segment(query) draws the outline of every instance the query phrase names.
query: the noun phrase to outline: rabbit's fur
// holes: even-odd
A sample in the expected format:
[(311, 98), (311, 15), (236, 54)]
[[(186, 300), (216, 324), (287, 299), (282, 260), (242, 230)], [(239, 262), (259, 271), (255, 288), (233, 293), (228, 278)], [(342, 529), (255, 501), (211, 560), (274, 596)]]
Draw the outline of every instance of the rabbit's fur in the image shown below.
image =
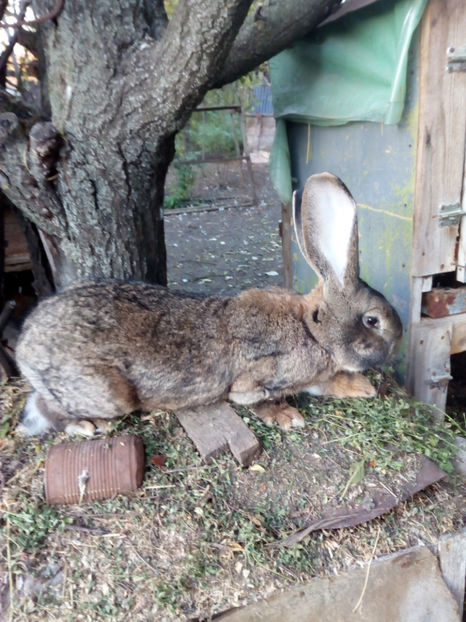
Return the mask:
[[(310, 294), (301, 295), (285, 290), (247, 290), (234, 297), (204, 297), (173, 292), (162, 287), (145, 283), (107, 280), (80, 283), (42, 301), (26, 321), (16, 351), (18, 366), (35, 391), (28, 400), (22, 425), (26, 433), (40, 433), (49, 427), (74, 431), (73, 421), (114, 419), (135, 410), (165, 409), (170, 410), (202, 405), (226, 399), (242, 404), (255, 404), (264, 400), (275, 400), (302, 390), (340, 395), (371, 395), (373, 391), (365, 378), (356, 372), (384, 363), (393, 355), (401, 336), (401, 324), (397, 314), (384, 297), (359, 280), (356, 211), (354, 200), (340, 180), (329, 173), (311, 176), (305, 187), (301, 205), (295, 208), (295, 224), (298, 241), (308, 261), (321, 277), (320, 283)], [(298, 413), (294, 422), (299, 425), (302, 420)]]

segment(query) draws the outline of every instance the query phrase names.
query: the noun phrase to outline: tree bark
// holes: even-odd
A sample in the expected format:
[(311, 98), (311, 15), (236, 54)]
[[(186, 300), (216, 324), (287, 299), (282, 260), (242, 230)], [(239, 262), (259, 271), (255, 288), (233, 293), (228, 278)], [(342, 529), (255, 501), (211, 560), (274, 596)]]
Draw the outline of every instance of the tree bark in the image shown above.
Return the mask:
[[(322, 17), (340, 0), (295, 0), (281, 3), (272, 0), (257, 13), (246, 17), (252, 0), (181, 0), (169, 21), (162, 0), (72, 0), (66, 0), (60, 14), (51, 21), (40, 24), (34, 45), (38, 51), (40, 80), (42, 91), (42, 120), (15, 113), (15, 105), (0, 115), (0, 180), (4, 193), (39, 228), (49, 256), (56, 286), (61, 287), (76, 279), (101, 276), (140, 279), (165, 284), (167, 275), (163, 222), (164, 185), (168, 167), (174, 155), (174, 138), (209, 88), (230, 81), (291, 41), (298, 22), (300, 34), (303, 26), (293, 5), (299, 5), (309, 25)], [(54, 1), (35, 0), (38, 16), (54, 8)], [(288, 6), (291, 19), (287, 30), (281, 4)], [(272, 36), (278, 40), (272, 45), (266, 41)]]

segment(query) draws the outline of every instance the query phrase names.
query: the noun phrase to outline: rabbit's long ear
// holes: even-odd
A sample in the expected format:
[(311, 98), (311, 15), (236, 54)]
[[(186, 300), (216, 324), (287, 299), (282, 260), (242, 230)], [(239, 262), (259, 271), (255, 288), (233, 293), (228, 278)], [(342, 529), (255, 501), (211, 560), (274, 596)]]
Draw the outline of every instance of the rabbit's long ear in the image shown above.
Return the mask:
[(338, 290), (351, 288), (357, 285), (359, 272), (358, 248), (357, 213), (356, 204), (351, 194), (339, 178), (329, 173), (322, 173), (308, 177), (300, 203), (293, 194), (293, 212), (295, 231), (300, 250), (310, 265), (327, 284), (336, 286)]

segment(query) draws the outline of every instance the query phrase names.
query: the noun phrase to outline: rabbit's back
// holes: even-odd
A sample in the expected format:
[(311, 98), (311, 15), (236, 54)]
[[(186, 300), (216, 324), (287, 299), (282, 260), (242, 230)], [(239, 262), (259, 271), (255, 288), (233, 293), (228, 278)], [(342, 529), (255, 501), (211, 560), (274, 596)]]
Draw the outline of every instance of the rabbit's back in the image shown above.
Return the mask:
[[(231, 381), (229, 367), (219, 368), (219, 360), (228, 361), (228, 344), (225, 338), (224, 316), (231, 299), (212, 297), (205, 298), (173, 293), (160, 286), (134, 282), (105, 281), (85, 284), (68, 289), (58, 295), (42, 301), (26, 321), (17, 349), (17, 360), (21, 371), (42, 395), (53, 394), (67, 411), (77, 412), (76, 397), (81, 396), (82, 410), (86, 411), (85, 398), (90, 386), (105, 394), (105, 385), (118, 385), (120, 379), (133, 388), (133, 408), (152, 407), (155, 395), (159, 407), (175, 408), (190, 396), (198, 395), (198, 403), (211, 399), (210, 394), (223, 395)], [(208, 387), (205, 378), (209, 378)]]

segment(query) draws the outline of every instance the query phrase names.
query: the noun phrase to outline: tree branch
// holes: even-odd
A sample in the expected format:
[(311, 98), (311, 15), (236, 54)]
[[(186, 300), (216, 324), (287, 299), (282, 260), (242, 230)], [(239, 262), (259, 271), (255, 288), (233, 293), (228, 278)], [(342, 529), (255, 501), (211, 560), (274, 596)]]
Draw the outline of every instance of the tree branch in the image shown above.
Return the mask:
[[(0, 56), (0, 84), (5, 87), (7, 66), (8, 60), (12, 52), (17, 41), (18, 35), (18, 29), (17, 24), (14, 24), (12, 28), (13, 28), (13, 34), (9, 37), (9, 41), (5, 49)], [(19, 22), (23, 19), (27, 9), (30, 3), (29, 0), (22, 0), (19, 11), (18, 18)]]
[[(202, 98), (218, 65), (222, 65), (233, 40), (245, 18), (252, 0), (181, 0), (159, 43), (150, 44), (146, 41), (127, 57), (122, 72), (125, 76), (124, 92), (122, 96), (122, 111), (125, 118), (136, 117), (151, 131), (164, 133), (179, 131), (192, 110)], [(148, 76), (147, 67), (153, 68), (153, 72)]]
[[(51, 183), (43, 175), (43, 171), (50, 171), (44, 166), (40, 171), (40, 164), (37, 160), (48, 158), (49, 152), (43, 155), (44, 151), (39, 149), (39, 153), (28, 153), (28, 141), (16, 116), (12, 113), (1, 113), (0, 118), (0, 182), (2, 191), (14, 205), (20, 206), (25, 215), (41, 229), (52, 235), (62, 235), (66, 228), (66, 222), (63, 212), (62, 206), (53, 190)], [(28, 158), (36, 161), (34, 165), (36, 176), (32, 173), (28, 162)], [(46, 124), (37, 124), (31, 129), (34, 134), (34, 128)]]
[(340, 4), (341, 0), (293, 0), (289, 2), (285, 2), (278, 0), (270, 0), (267, 4), (260, 7), (255, 13), (248, 16), (238, 33), (231, 48), (225, 63), (212, 80), (211, 88), (218, 88), (239, 78), (292, 44), (295, 40), (303, 37), (322, 21)]
[(37, 31), (26, 30), (21, 27), (18, 31), (18, 37), (17, 42), (31, 52), (36, 55), (38, 54), (38, 35)]

